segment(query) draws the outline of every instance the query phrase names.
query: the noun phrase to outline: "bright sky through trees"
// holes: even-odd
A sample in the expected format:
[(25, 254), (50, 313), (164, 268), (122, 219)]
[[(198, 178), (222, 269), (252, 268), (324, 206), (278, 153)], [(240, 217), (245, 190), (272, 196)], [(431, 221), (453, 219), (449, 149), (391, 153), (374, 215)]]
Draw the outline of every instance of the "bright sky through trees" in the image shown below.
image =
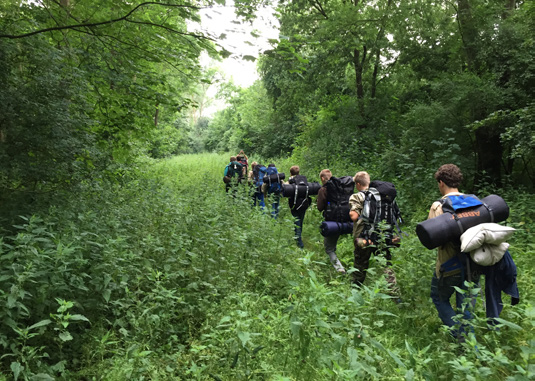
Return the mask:
[[(227, 75), (228, 79), (232, 78), (235, 84), (244, 87), (250, 86), (258, 77), (256, 69), (256, 63), (243, 57), (251, 56), (257, 58), (260, 52), (270, 48), (269, 39), (278, 39), (278, 22), (272, 14), (274, 10), (265, 8), (259, 11), (257, 18), (252, 24), (237, 21), (234, 12), (234, 6), (221, 7), (206, 9), (201, 12), (202, 18), (202, 29), (219, 40), (217, 41), (233, 54), (219, 65)], [(209, 65), (209, 59), (205, 58), (203, 65)], [(255, 37), (250, 33), (254, 31)], [(222, 36), (226, 38), (219, 38)]]

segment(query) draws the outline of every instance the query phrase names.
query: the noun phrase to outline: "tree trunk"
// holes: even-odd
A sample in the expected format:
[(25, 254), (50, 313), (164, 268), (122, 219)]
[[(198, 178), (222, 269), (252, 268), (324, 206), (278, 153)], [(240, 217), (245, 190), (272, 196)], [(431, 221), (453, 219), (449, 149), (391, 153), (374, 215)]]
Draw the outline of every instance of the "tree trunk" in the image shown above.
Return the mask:
[[(477, 159), (477, 175), (475, 180), (476, 186), (480, 185), (481, 181), (486, 179), (497, 186), (501, 186), (501, 168), (503, 151), (503, 147), (500, 140), (500, 132), (495, 126), (484, 126), (475, 131), (475, 143)], [(458, 0), (458, 21), (463, 44), (466, 55), (468, 70), (476, 75), (480, 76), (477, 60), (478, 52), (478, 32), (475, 21), (472, 16), (470, 4), (470, 0)], [(483, 109), (477, 107), (473, 112), (471, 116), (472, 120), (481, 120), (487, 117)]]
[(505, 0), (505, 8), (503, 14), (502, 12), (502, 17), (504, 20), (510, 16), (515, 9), (516, 7), (516, 0)]
[(502, 185), (501, 176), (501, 168), (503, 149), (498, 131), (495, 128), (488, 126), (477, 129), (475, 133), (476, 140), (477, 166), (476, 187), (480, 184), (482, 180), (488, 180), (493, 184), (500, 186)]
[(471, 8), (468, 0), (458, 0), (458, 12), (457, 16), (459, 24), (460, 32), (463, 43), (463, 46), (466, 54), (468, 70), (475, 73), (477, 69), (476, 66), (477, 49), (476, 45), (477, 41), (477, 31), (471, 12)]
[[(355, 75), (358, 107), (359, 114), (363, 122), (365, 117), (364, 100), (364, 92), (362, 76), (363, 72), (363, 67), (365, 60), (367, 52), (366, 47), (364, 47), (363, 50), (362, 60), (360, 57), (360, 52), (358, 49), (354, 49), (352, 57), (355, 71)], [(357, 127), (364, 128), (366, 127), (364, 123), (362, 123)]]
[(380, 61), (380, 49), (376, 47), (376, 55), (375, 59), (373, 75), (372, 76), (371, 93), (371, 97), (373, 100), (376, 96), (377, 79)]

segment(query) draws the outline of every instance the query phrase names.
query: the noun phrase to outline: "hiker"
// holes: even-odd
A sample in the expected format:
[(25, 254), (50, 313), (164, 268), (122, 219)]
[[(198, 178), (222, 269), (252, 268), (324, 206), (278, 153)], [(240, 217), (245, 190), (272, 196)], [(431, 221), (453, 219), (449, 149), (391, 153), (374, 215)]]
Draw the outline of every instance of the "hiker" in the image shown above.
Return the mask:
[[(469, 305), (463, 312), (463, 303), (468, 296), (455, 290), (455, 287), (466, 291), (467, 289), (463, 282), (467, 279), (466, 262), (461, 259), (460, 240), (453, 242), (448, 242), (438, 248), (436, 265), (433, 274), (431, 285), (431, 298), (444, 325), (450, 327), (452, 336), (461, 342), (464, 340), (465, 327), (455, 322), (453, 318), (459, 313), (463, 314), (465, 319), (471, 319), (471, 314)], [(438, 184), (438, 188), (443, 198), (433, 203), (430, 209), (428, 219), (434, 218), (444, 213), (442, 206), (447, 197), (458, 195), (463, 195), (457, 190), (463, 179), (463, 176), (459, 168), (453, 164), (445, 164), (438, 169), (434, 176)], [(450, 302), (450, 297), (455, 293), (456, 299), (456, 310), (454, 310)], [(469, 301), (472, 308), (475, 304), (475, 299)], [(472, 279), (476, 284), (479, 279)]]
[[(328, 221), (345, 222), (350, 221), (349, 214), (349, 207), (348, 203), (350, 195), (354, 192), (354, 183), (351, 177), (347, 176), (340, 178), (333, 177), (330, 169), (325, 169), (320, 172), (320, 180), (323, 185), (318, 192), (317, 201), (317, 209), (322, 212), (325, 220)], [(341, 234), (324, 236), (324, 249), (336, 271), (346, 275), (346, 271), (336, 255), (336, 251), (338, 240)]]
[(254, 177), (254, 171), (255, 167), (259, 164), (255, 161), (254, 160), (251, 164), (251, 170), (249, 170), (247, 178), (248, 183), (254, 185), (255, 180)]
[[(276, 181), (264, 182), (262, 186), (262, 191), (264, 195), (265, 200), (268, 196), (271, 200), (272, 204), (272, 209), (271, 216), (276, 219), (278, 217), (280, 200), (282, 189), (282, 179), (277, 179)], [(268, 166), (266, 170), (266, 176), (270, 176), (274, 175), (278, 178), (279, 173), (275, 165), (271, 163)]]
[(245, 178), (248, 174), (248, 157), (246, 156), (242, 148), (237, 156), (236, 157), (238, 162), (243, 165), (243, 177)]
[(296, 187), (294, 196), (288, 197), (288, 200), (290, 211), (295, 220), (295, 237), (298, 247), (302, 249), (304, 246), (302, 239), (302, 233), (303, 223), (306, 211), (311, 204), (312, 200), (308, 194), (304, 197), (298, 195), (298, 186), (304, 186), (308, 188), (308, 181), (305, 175), (300, 175), (300, 166), (292, 166), (290, 169), (290, 177), (287, 184), (295, 184)]
[(262, 211), (265, 207), (264, 193), (263, 193), (261, 188), (263, 184), (263, 178), (267, 170), (265, 166), (254, 161), (251, 165), (251, 170), (249, 173), (248, 178), (249, 182), (252, 186), (253, 190), (252, 196), (253, 200), (253, 206), (254, 208), (257, 204), (261, 207)]
[[(374, 187), (370, 187), (370, 176), (365, 170), (356, 173), (353, 179), (358, 192), (352, 195), (349, 200), (350, 208), (350, 217), (353, 222), (354, 258), (354, 268), (357, 270), (352, 273), (353, 282), (358, 288), (364, 283), (369, 265), (371, 255), (382, 254), (386, 260), (385, 272), (390, 291), (394, 296), (398, 293), (396, 277), (392, 268), (390, 248), (394, 239), (398, 241), (399, 237), (393, 239), (393, 226), (399, 213), (394, 211), (398, 206), (394, 204), (395, 189), (391, 183), (377, 181), (372, 184), (379, 187), (384, 183), (390, 189), (394, 189), (390, 204), (385, 200), (389, 198)], [(385, 223), (384, 227), (385, 231), (380, 231), (380, 222)]]
[(238, 162), (236, 156), (231, 156), (230, 159), (230, 163), (225, 167), (223, 180), (225, 184), (225, 189), (228, 194), (229, 189), (238, 183), (241, 183), (243, 176), (243, 165)]

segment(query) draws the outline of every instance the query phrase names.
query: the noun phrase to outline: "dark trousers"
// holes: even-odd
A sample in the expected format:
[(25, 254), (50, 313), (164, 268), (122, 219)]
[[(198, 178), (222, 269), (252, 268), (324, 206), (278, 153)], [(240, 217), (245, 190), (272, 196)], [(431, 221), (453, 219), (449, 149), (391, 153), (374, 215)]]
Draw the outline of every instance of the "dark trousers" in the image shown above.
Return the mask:
[(387, 277), (387, 281), (392, 292), (397, 289), (395, 274), (391, 268), (392, 264), (391, 261), (392, 257), (389, 248), (385, 248), (379, 251), (376, 246), (370, 246), (360, 247), (358, 244), (357, 239), (354, 239), (355, 246), (354, 255), (354, 267), (357, 271), (352, 272), (353, 283), (360, 286), (364, 283), (369, 265), (371, 255), (383, 255), (387, 261), (386, 266), (385, 273)]
[(271, 216), (275, 219), (277, 219), (278, 218), (280, 202), (280, 198), (281, 196), (277, 194), (269, 194), (268, 197), (269, 201), (267, 201), (272, 203), (272, 207)]
[(296, 211), (292, 210), (291, 213), (295, 220), (294, 221), (295, 226), (294, 230), (295, 234), (294, 238), (296, 239), (297, 244), (299, 248), (303, 248), (304, 246), (302, 239), (302, 230), (306, 209), (302, 211)]
[[(475, 297), (471, 298), (470, 295), (463, 294), (456, 291), (455, 287), (464, 290), (468, 290), (464, 283), (464, 271), (457, 274), (441, 278), (437, 278), (435, 270), (433, 270), (433, 275), (431, 283), (431, 298), (437, 310), (438, 314), (444, 325), (448, 326), (452, 335), (457, 339), (461, 334), (466, 333), (467, 326), (455, 322), (454, 317), (458, 314), (462, 314), (464, 319), (468, 320), (472, 318), (471, 310), (475, 305)], [(450, 299), (453, 294), (455, 294), (455, 309), (451, 306)], [(468, 305), (464, 306), (463, 305), (468, 301)]]

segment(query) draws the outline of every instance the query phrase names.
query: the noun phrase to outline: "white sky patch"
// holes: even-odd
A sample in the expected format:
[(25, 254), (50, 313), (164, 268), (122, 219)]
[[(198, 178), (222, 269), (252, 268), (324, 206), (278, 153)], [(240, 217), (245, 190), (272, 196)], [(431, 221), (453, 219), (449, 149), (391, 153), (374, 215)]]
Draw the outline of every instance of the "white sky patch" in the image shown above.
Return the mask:
[[(226, 6), (201, 10), (201, 29), (215, 38), (227, 50), (233, 53), (231, 57), (218, 64), (229, 77), (233, 79), (234, 83), (242, 87), (248, 87), (259, 77), (256, 68), (256, 62), (245, 60), (242, 56), (251, 56), (257, 58), (261, 52), (271, 48), (268, 39), (278, 39), (278, 20), (272, 15), (273, 9), (264, 8), (259, 11), (252, 25), (237, 20), (235, 15), (233, 6)], [(209, 57), (204, 57), (201, 63), (206, 66), (210, 64)], [(251, 35), (253, 31), (258, 37)], [(220, 39), (221, 35), (226, 37)]]
[[(201, 24), (193, 27), (201, 30), (216, 40), (218, 44), (233, 54), (221, 62), (213, 61), (205, 53), (201, 57), (201, 64), (205, 67), (218, 67), (224, 72), (225, 80), (230, 81), (243, 88), (251, 86), (259, 77), (256, 67), (256, 61), (248, 60), (242, 57), (247, 56), (257, 58), (263, 51), (273, 48), (267, 40), (279, 38), (279, 22), (273, 15), (274, 11), (270, 8), (262, 8), (257, 12), (257, 16), (253, 23), (241, 22), (236, 18), (234, 6), (230, 5), (201, 10)], [(216, 111), (226, 107), (223, 101), (217, 100), (203, 111), (204, 116), (210, 116)], [(211, 86), (207, 95), (214, 98), (217, 90), (215, 86)], [(254, 31), (254, 36), (250, 33)]]

